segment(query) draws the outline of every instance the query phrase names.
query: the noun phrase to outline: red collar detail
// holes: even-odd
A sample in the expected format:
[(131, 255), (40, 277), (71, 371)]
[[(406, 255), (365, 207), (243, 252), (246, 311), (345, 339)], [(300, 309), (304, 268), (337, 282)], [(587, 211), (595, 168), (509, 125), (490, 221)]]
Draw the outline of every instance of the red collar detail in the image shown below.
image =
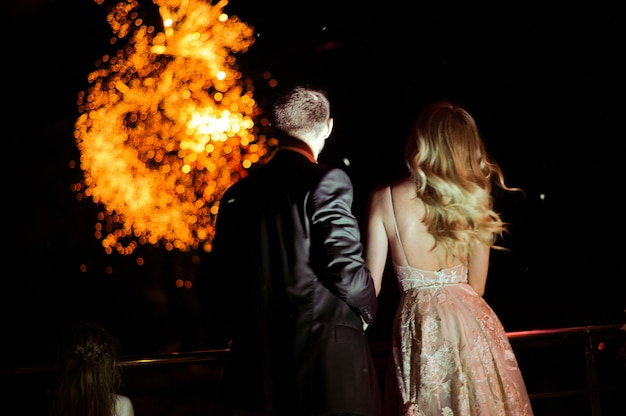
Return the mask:
[(279, 149), (282, 150), (287, 150), (294, 151), (303, 155), (307, 157), (307, 159), (313, 163), (317, 163), (316, 159), (314, 158), (312, 152), (308, 149), (308, 145), (306, 149), (300, 147), (290, 146), (280, 146)]

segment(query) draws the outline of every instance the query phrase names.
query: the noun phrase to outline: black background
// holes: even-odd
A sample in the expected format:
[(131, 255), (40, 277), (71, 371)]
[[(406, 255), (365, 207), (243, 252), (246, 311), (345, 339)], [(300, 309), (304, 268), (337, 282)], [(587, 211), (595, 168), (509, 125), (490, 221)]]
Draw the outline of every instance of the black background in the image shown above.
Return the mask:
[[(509, 185), (522, 187), (527, 195), (500, 195), (496, 206), (513, 226), (504, 241), (510, 252), (494, 252), (486, 296), (508, 331), (623, 322), (626, 297), (624, 267), (624, 202), (623, 143), (625, 136), (625, 94), (624, 13), (596, 2), (579, 9), (551, 10), (519, 4), (459, 8), (450, 3), (438, 6), (419, 2), (328, 1), (306, 2), (232, 0), (224, 10), (254, 27), (258, 38), (248, 52), (237, 57), (242, 74), (258, 81), (257, 99), (262, 106), (272, 92), (260, 74), (268, 70), (280, 84), (299, 81), (323, 84), (331, 94), (336, 128), (322, 156), (322, 162), (338, 165), (346, 158), (352, 162), (346, 168), (355, 183), (355, 214), (362, 219), (368, 193), (376, 186), (403, 174), (402, 148), (406, 135), (421, 108), (428, 102), (445, 96), (467, 105), (475, 115), (489, 150), (505, 171)], [(127, 353), (166, 352), (211, 347), (211, 336), (202, 310), (206, 310), (206, 294), (174, 287), (176, 278), (195, 279), (192, 253), (166, 252), (157, 248), (140, 247), (135, 256), (106, 255), (93, 233), (98, 208), (90, 201), (78, 201), (70, 186), (81, 179), (81, 171), (69, 165), (80, 156), (73, 139), (77, 93), (87, 88), (87, 75), (101, 56), (110, 52), (107, 6), (86, 0), (15, 0), (4, 2), (0, 91), (2, 99), (4, 266), (1, 282), (2, 348), (3, 365), (32, 364), (49, 360), (50, 345), (60, 328), (84, 319), (100, 321), (119, 337)], [(387, 337), (396, 297), (394, 277), (389, 275), (380, 298), (382, 314), (369, 333), (374, 340)], [(158, 10), (150, 1), (141, 1), (147, 19), (158, 23)], [(144, 267), (136, 264), (137, 255), (146, 259)], [(79, 272), (80, 264), (88, 265), (88, 273)]]

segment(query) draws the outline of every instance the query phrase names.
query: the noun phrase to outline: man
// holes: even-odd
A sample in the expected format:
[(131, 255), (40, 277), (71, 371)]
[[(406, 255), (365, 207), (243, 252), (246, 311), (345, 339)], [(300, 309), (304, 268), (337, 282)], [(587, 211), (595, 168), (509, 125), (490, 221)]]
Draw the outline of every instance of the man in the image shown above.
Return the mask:
[(221, 289), (215, 296), (225, 303), (226, 327), (231, 328), (231, 348), (223, 379), (223, 392), (230, 406), (264, 415), (379, 415), (381, 406), (377, 375), (364, 331), (377, 315), (377, 301), (371, 274), (364, 264), (358, 224), (352, 212), (353, 186), (344, 170), (317, 165), (317, 158), (333, 128), (329, 101), (324, 91), (297, 85), (276, 98), (272, 109), (279, 147), (273, 158), (228, 189), (221, 200), (211, 254), (213, 267), (209, 279), (218, 279)]

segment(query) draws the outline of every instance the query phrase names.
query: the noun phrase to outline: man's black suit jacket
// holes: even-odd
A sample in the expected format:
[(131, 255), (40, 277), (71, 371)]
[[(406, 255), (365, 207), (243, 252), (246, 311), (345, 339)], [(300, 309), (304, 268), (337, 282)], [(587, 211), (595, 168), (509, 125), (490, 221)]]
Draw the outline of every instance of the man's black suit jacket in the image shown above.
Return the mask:
[(223, 376), (223, 392), (233, 406), (260, 410), (262, 415), (318, 415), (334, 412), (380, 415), (380, 397), (378, 380), (362, 322), (371, 323), (377, 314), (377, 301), (371, 275), (364, 263), (358, 223), (352, 212), (353, 186), (344, 170), (319, 165), (300, 152), (280, 149), (270, 161), (228, 189), (221, 200), (211, 254), (213, 266), (209, 277), (220, 292), (214, 294), (222, 303), (231, 343), (230, 359)]

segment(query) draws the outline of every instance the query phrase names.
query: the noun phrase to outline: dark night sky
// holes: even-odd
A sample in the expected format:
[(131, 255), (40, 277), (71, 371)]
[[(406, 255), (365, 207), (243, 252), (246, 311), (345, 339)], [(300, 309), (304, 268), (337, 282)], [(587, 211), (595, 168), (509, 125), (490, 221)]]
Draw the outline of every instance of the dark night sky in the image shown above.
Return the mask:
[[(345, 1), (297, 2), (232, 1), (225, 10), (253, 26), (259, 36), (249, 52), (237, 58), (244, 75), (258, 78), (261, 71), (270, 70), (281, 83), (296, 80), (320, 83), (330, 90), (337, 127), (322, 159), (336, 165), (344, 156), (353, 160), (348, 170), (356, 186), (355, 212), (361, 217), (369, 190), (402, 173), (402, 142), (423, 104), (445, 96), (464, 103), (474, 112), (490, 152), (500, 162), (511, 185), (523, 187), (527, 197), (502, 197), (497, 201), (505, 219), (514, 224), (506, 241), (510, 253), (495, 253), (486, 296), (508, 330), (615, 323), (624, 320), (626, 277), (619, 266), (625, 251), (623, 147), (626, 107), (624, 98), (626, 65), (623, 43), (624, 15), (616, 7), (568, 11), (557, 18), (548, 16), (543, 9), (501, 4), (494, 10), (456, 9), (446, 2), (446, 7), (402, 2)], [(87, 75), (107, 49), (110, 29), (106, 22), (106, 7), (87, 0), (14, 0), (7, 3), (9, 20), (4, 24), (0, 92), (3, 99), (5, 266), (2, 281), (3, 338), (1, 356), (43, 356), (59, 327), (84, 318), (99, 320), (110, 327), (130, 352), (164, 351), (174, 338), (181, 349), (198, 346), (187, 325), (202, 325), (188, 318), (203, 300), (171, 289), (173, 279), (188, 265), (189, 256), (143, 248), (147, 266), (140, 268), (131, 259), (106, 256), (92, 234), (97, 206), (77, 201), (69, 186), (80, 179), (80, 172), (68, 165), (79, 156), (72, 137), (77, 93), (87, 87)], [(382, 316), (371, 337), (384, 337), (394, 305), (392, 277), (381, 296)], [(151, 17), (157, 12), (148, 0), (141, 2)], [(80, 274), (77, 267), (87, 261), (91, 273)], [(114, 275), (103, 273), (107, 264), (114, 266)]]

